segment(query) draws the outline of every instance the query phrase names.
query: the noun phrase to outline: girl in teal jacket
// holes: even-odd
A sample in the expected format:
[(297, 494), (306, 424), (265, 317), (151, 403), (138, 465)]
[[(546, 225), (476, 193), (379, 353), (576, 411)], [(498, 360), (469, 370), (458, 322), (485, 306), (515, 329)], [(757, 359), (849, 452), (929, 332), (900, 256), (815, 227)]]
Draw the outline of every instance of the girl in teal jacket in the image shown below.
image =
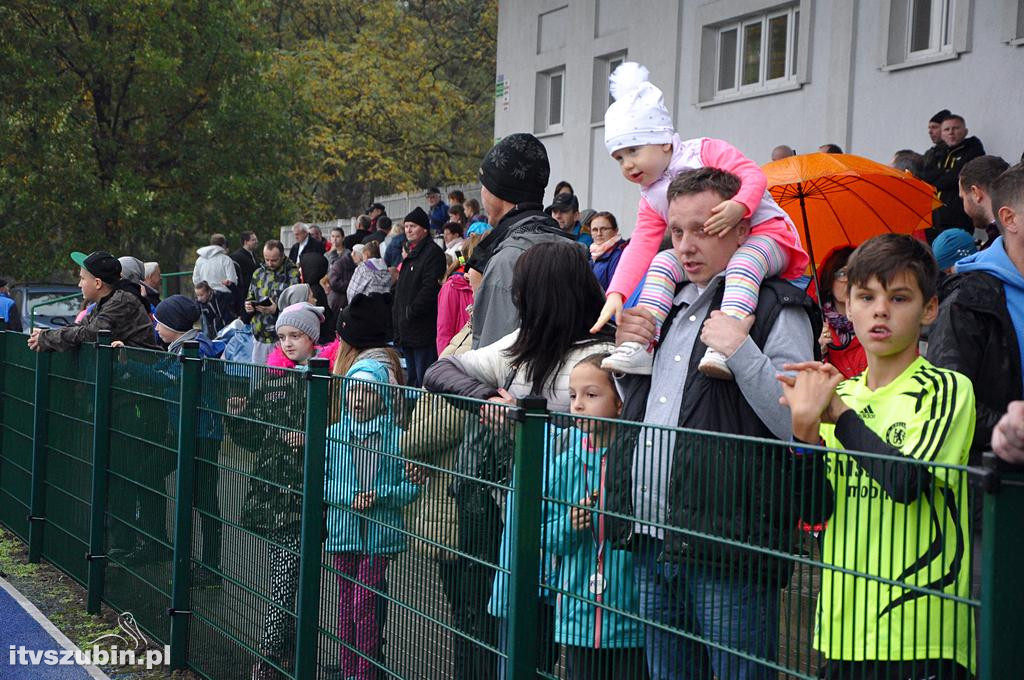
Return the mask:
[(395, 388), (389, 385), (387, 367), (375, 360), (356, 361), (346, 375), (340, 421), (328, 428), (325, 499), (328, 505), (326, 551), (335, 553), (333, 561), (339, 580), (339, 615), (338, 636), (342, 642), (341, 665), (343, 677), (371, 680), (377, 676), (373, 660), (379, 658), (380, 634), (378, 615), (382, 615), (384, 603), (378, 595), (385, 577), (390, 557), (407, 549), (401, 509), (418, 497), (420, 487), (407, 478), (398, 445), (400, 431), (394, 419)]
[(559, 560), (555, 628), (555, 641), (564, 646), (570, 679), (575, 680), (633, 678), (645, 678), (644, 629), (639, 621), (620, 612), (633, 613), (637, 611), (638, 597), (633, 576), (632, 551), (613, 549), (605, 532), (604, 495), (606, 469), (604, 455), (615, 434), (615, 424), (590, 418), (617, 418), (621, 412), (621, 404), (610, 374), (599, 366), (606, 354), (594, 354), (578, 363), (570, 375), (571, 411), (577, 416), (576, 425), (563, 439), (566, 444), (562, 452), (551, 460), (545, 478), (544, 551)]

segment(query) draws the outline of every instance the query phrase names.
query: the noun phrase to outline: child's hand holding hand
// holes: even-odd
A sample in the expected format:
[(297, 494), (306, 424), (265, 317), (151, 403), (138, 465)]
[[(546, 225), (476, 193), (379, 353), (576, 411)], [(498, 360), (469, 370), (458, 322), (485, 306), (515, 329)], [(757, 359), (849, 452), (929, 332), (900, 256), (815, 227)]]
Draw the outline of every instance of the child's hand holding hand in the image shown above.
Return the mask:
[[(591, 512), (585, 508), (573, 507), (570, 512), (570, 520), (571, 526), (575, 531), (589, 529), (592, 523)], [(596, 502), (597, 492), (594, 492), (592, 495), (579, 500), (578, 505), (590, 507)]]
[(602, 328), (614, 317), (618, 319), (622, 313), (624, 302), (623, 295), (614, 292), (608, 294), (607, 298), (598, 319), (590, 330), (590, 333), (596, 333)]
[(800, 440), (809, 443), (818, 441), (821, 421), (832, 422), (847, 408), (835, 393), (835, 388), (843, 380), (843, 376), (833, 365), (814, 362), (805, 362), (796, 364), (785, 364), (783, 370), (794, 371), (795, 375), (779, 375), (778, 379), (782, 383), (783, 395), (780, 399), (781, 404), (789, 406), (791, 413), (793, 436)]
[(357, 511), (362, 511), (370, 509), (376, 501), (376, 492), (370, 491), (357, 493), (352, 504), (352, 508)]
[(723, 237), (741, 220), (746, 213), (747, 209), (743, 204), (731, 199), (729, 199), (720, 203), (712, 209), (712, 216), (704, 223), (704, 231), (708, 234)]

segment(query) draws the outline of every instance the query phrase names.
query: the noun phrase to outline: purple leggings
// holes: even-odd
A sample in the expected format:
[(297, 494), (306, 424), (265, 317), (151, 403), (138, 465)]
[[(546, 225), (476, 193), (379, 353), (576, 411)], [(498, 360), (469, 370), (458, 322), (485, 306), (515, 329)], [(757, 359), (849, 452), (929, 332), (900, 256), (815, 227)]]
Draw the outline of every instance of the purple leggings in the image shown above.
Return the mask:
[(378, 595), (369, 588), (379, 589), (385, 577), (389, 559), (378, 555), (371, 556), (359, 553), (341, 553), (334, 556), (334, 566), (339, 572), (339, 603), (338, 636), (343, 643), (340, 658), (343, 677), (364, 680), (374, 680), (377, 676), (377, 668), (371, 660), (379, 657), (380, 633), (377, 618)]

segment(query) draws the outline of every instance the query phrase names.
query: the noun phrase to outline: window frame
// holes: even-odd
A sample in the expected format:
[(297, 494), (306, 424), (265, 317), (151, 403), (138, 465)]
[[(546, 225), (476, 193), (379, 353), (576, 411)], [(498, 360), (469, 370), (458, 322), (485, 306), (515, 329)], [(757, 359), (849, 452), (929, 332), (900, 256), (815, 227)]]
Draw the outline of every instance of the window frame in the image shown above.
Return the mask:
[[(538, 72), (536, 78), (534, 124), (536, 134), (543, 134), (558, 133), (564, 131), (565, 103), (566, 73), (565, 64)], [(559, 118), (558, 122), (552, 122), (552, 88), (556, 80), (560, 81), (558, 108)]]
[[(697, 7), (694, 63), (698, 64), (699, 71), (694, 81), (694, 105), (699, 108), (797, 90), (810, 81), (810, 62), (814, 4), (812, 0), (721, 0)], [(742, 68), (744, 43), (743, 26), (760, 21), (761, 27), (760, 57), (757, 82), (742, 85)], [(771, 36), (769, 29), (771, 20), (781, 16), (787, 16), (784, 75), (768, 80), (768, 48)], [(732, 30), (736, 30), (736, 61), (732, 66), (734, 75), (733, 86), (720, 89), (724, 36)]]
[[(718, 99), (756, 92), (769, 92), (793, 83), (797, 78), (797, 69), (800, 10), (799, 3), (794, 3), (787, 6), (740, 18), (736, 20), (714, 26), (716, 33), (715, 43), (716, 47), (714, 75), (714, 98)], [(785, 53), (782, 77), (768, 78), (769, 51), (771, 34), (770, 27), (771, 20), (786, 17)], [(748, 28), (759, 26), (757, 79), (751, 82), (745, 82), (745, 64), (748, 45)], [(721, 87), (723, 46), (724, 35), (733, 31), (736, 35), (731, 87)]]
[[(971, 20), (974, 0), (926, 0), (932, 3), (931, 35), (927, 49), (911, 50), (912, 30), (912, 16), (915, 0), (882, 0), (882, 30), (880, 34), (881, 71), (895, 71), (959, 58), (960, 54), (970, 51)], [(935, 16), (936, 7), (940, 13)]]

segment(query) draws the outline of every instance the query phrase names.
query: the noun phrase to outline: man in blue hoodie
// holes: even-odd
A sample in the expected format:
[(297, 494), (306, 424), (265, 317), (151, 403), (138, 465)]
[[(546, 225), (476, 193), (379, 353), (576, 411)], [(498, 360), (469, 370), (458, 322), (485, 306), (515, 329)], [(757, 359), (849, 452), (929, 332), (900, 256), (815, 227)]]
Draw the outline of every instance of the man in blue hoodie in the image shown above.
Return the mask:
[(991, 190), (993, 212), (1004, 233), (985, 250), (956, 262), (957, 276), (945, 285), (950, 292), (943, 302), (929, 339), (927, 359), (935, 365), (962, 373), (973, 381), (976, 395), (977, 422), (970, 463), (979, 465), (981, 453), (989, 447), (994, 428), (1010, 402), (1023, 398), (1022, 369), (1024, 362), (1024, 164), (1009, 169), (994, 180)]

